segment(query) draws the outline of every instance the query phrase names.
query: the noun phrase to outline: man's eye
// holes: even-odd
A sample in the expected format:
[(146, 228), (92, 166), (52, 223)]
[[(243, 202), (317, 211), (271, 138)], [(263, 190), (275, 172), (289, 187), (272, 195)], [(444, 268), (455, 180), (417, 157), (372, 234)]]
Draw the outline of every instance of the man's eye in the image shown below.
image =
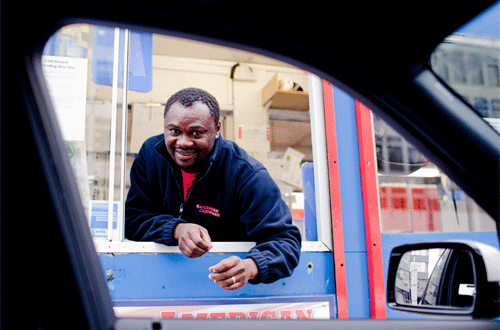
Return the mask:
[(195, 137), (200, 137), (204, 134), (203, 133), (199, 131), (196, 131), (192, 132), (192, 135)]
[(180, 131), (176, 129), (170, 129), (169, 131), (171, 135), (179, 135), (180, 133)]

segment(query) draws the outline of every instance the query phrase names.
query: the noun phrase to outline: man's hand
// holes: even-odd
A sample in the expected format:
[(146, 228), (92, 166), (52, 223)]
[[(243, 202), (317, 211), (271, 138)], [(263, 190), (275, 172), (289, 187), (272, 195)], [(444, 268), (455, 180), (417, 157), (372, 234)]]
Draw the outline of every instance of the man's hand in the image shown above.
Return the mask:
[(203, 227), (199, 225), (190, 223), (179, 223), (174, 230), (174, 238), (178, 241), (181, 252), (188, 257), (192, 258), (196, 258), (201, 256), (206, 253), (212, 248), (211, 239), (209, 235), (207, 230)]
[(242, 259), (236, 256), (232, 256), (209, 268), (209, 270), (214, 273), (209, 275), (209, 278), (214, 280), (214, 282), (225, 290), (230, 291), (238, 289), (245, 286), (249, 280), (254, 279), (258, 276), (258, 268), (254, 261), (250, 258)]

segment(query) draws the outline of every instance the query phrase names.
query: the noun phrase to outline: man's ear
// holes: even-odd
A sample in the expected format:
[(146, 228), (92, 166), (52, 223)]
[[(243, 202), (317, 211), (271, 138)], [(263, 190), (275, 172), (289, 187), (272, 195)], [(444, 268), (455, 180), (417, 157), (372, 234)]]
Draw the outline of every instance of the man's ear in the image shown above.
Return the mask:
[(221, 122), (219, 121), (216, 126), (216, 138), (220, 137), (219, 136), (221, 126)]

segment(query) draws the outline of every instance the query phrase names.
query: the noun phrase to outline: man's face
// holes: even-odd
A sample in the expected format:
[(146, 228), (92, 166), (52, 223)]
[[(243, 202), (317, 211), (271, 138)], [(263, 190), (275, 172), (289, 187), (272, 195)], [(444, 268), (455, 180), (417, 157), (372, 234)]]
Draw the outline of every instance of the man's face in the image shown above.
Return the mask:
[(207, 105), (197, 101), (190, 107), (184, 107), (178, 102), (174, 103), (167, 112), (164, 119), (164, 133), (166, 148), (168, 152), (177, 165), (187, 172), (195, 173), (201, 170), (196, 166), (209, 155), (213, 148), (220, 131), (220, 122), (216, 125)]

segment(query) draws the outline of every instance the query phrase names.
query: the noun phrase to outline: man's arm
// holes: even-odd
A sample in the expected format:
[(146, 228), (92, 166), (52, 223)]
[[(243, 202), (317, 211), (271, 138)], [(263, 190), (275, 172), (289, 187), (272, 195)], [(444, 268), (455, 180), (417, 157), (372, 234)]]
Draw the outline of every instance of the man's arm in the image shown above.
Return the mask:
[(174, 230), (177, 224), (187, 222), (179, 218), (160, 212), (161, 205), (155, 204), (154, 191), (149, 182), (154, 179), (149, 178), (146, 168), (146, 159), (144, 148), (141, 149), (131, 168), (131, 186), (127, 198), (125, 208), (125, 237), (131, 240), (138, 241), (152, 241), (172, 246), (177, 245), (177, 241), (174, 237)]
[(281, 197), (281, 192), (279, 188), (265, 169), (261, 169), (254, 174), (239, 189), (242, 211), (242, 220), (245, 224), (248, 235), (257, 243), (249, 252), (246, 258), (251, 258), (258, 267), (258, 276), (248, 281), (253, 284), (264, 283), (271, 283), (291, 275), (299, 262), (301, 245), (301, 237), (298, 228), (292, 224), (291, 212)]
[(176, 217), (165, 213), (166, 206), (159, 202), (165, 193), (156, 185), (160, 179), (157, 174), (148, 174), (146, 163), (147, 156), (145, 147), (143, 147), (134, 162), (131, 169), (131, 187), (128, 194), (125, 210), (126, 216), (125, 225), (125, 234), (126, 238), (137, 241), (151, 241), (172, 246), (178, 245), (182, 253), (191, 258), (199, 257), (209, 251), (212, 247), (210, 237), (206, 229), (196, 224), (191, 224), (182, 219)]
[(212, 273), (208, 277), (225, 290), (230, 291), (244, 287), (248, 283), (254, 284), (263, 283), (272, 283), (279, 279), (290, 276), (298, 264), (300, 255), (301, 241), (300, 233), (297, 227), (292, 224), (291, 212), (286, 204), (282, 199), (280, 190), (270, 176), (268, 172), (263, 169), (250, 177), (247, 181), (240, 184), (240, 188), (237, 193), (242, 213), (241, 219), (245, 224), (247, 232), (252, 239), (256, 242), (256, 246), (250, 250), (245, 259), (241, 259), (236, 256), (232, 256), (209, 268)]

